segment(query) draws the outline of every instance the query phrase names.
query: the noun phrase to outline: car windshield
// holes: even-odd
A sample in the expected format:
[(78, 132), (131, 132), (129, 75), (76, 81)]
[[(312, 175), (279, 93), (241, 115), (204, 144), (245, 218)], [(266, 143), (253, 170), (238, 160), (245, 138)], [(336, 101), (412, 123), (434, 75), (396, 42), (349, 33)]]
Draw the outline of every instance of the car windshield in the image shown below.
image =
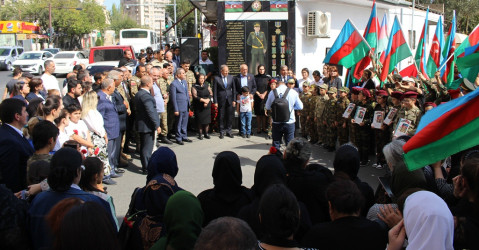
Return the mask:
[(69, 59), (74, 58), (74, 55), (76, 54), (70, 53), (60, 53), (62, 54), (57, 54), (53, 57), (56, 59)]
[(0, 56), (8, 56), (10, 53), (11, 49), (5, 48), (0, 48)]
[(24, 53), (17, 59), (22, 60), (34, 60), (41, 59), (42, 55), (42, 53)]
[(119, 61), (123, 56), (123, 49), (106, 49), (102, 50), (95, 50), (93, 54), (94, 62), (111, 61)]
[(98, 65), (94, 66), (88, 66), (87, 68), (88, 72), (92, 75), (96, 74), (95, 73), (108, 71), (112, 70), (114, 67), (115, 66), (101, 65)]
[(48, 49), (44, 49), (43, 51), (47, 51), (53, 53), (54, 54), (59, 52), (59, 49), (51, 48), (46, 48)]

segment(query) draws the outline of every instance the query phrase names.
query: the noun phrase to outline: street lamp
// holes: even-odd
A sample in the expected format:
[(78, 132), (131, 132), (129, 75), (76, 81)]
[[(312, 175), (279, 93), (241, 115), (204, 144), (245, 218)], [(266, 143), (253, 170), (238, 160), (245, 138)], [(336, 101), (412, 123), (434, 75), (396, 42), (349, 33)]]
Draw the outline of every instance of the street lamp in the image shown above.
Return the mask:
[[(48, 6), (49, 10), (49, 38), (50, 44), (52, 39), (52, 37), (51, 39), (53, 33), (52, 22), (52, 7), (50, 2)], [(79, 11), (83, 10), (82, 8), (66, 7), (55, 7), (55, 9), (72, 9), (79, 10)]]

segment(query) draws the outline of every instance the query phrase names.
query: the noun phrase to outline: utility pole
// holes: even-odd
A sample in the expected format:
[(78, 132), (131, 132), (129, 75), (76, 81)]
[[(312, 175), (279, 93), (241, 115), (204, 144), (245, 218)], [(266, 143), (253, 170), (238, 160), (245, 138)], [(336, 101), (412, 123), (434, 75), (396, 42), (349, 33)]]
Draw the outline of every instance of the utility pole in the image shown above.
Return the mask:
[(53, 32), (52, 25), (52, 17), (51, 10), (52, 12), (51, 2), (49, 2), (49, 43), (52, 43), (52, 32), (53, 34), (52, 30)]
[[(177, 7), (176, 0), (174, 0), (174, 19), (176, 25), (177, 22)], [(178, 39), (177, 34), (177, 28), (175, 28), (175, 41)]]

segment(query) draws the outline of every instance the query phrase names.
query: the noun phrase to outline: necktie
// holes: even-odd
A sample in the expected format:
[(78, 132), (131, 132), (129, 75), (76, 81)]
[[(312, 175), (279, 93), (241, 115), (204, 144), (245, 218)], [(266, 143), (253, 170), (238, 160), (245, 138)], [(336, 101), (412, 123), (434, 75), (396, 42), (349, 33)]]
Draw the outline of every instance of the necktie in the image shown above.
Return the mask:
[(122, 83), (125, 93), (125, 95), (128, 101), (129, 100), (131, 99), (129, 94), (128, 89), (125, 83)]
[(223, 79), (225, 88), (227, 88), (227, 79), (225, 76)]

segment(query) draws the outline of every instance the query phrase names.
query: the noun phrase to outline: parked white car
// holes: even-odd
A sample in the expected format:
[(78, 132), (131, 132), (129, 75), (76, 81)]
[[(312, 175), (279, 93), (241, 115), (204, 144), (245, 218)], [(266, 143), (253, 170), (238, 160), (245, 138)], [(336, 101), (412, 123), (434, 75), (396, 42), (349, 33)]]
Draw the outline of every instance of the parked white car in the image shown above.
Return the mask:
[(20, 54), (22, 54), (24, 49), (21, 47), (15, 46), (13, 47), (3, 46), (1, 47), (0, 48), (0, 69), (3, 68), (7, 70), (7, 71), (11, 71), (13, 62), (17, 59)]
[(25, 52), (21, 55), (18, 58), (13, 64), (12, 66), (12, 70), (13, 72), (13, 68), (17, 67), (21, 68), (23, 72), (31, 72), (35, 73), (39, 75), (43, 74), (44, 70), (44, 61), (53, 59), (53, 55), (49, 52), (45, 51), (31, 51), (29, 52)]
[(75, 65), (83, 63), (84, 65), (88, 65), (88, 60), (82, 52), (78, 51), (62, 51), (54, 55), (53, 61), (55, 62), (55, 70), (54, 74), (66, 74), (72, 72), (72, 70)]

